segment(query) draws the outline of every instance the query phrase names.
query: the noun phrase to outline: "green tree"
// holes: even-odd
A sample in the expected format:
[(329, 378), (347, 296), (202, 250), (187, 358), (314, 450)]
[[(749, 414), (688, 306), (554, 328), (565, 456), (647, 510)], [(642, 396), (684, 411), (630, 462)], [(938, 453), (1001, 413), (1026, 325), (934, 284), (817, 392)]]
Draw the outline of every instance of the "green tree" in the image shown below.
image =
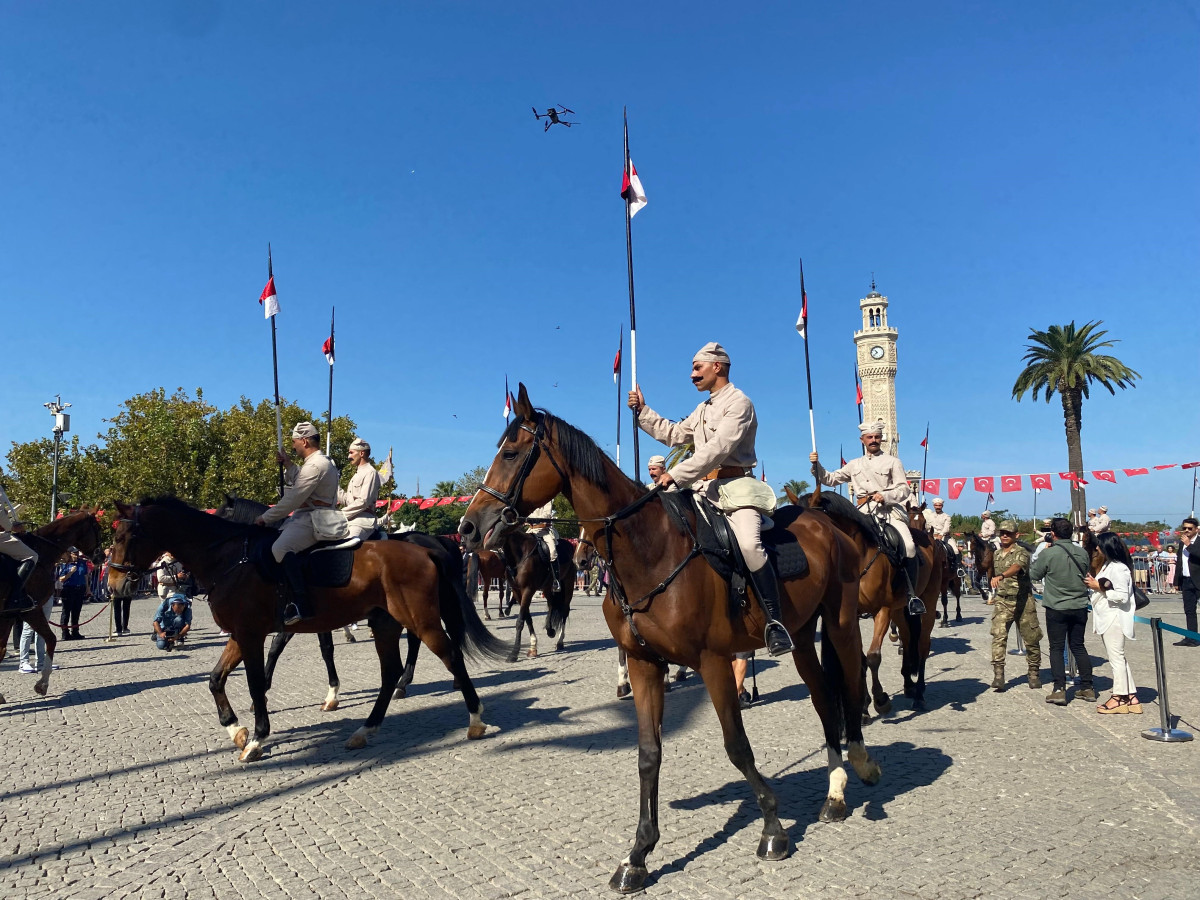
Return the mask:
[(786, 504), (791, 502), (787, 495), (787, 488), (791, 488), (794, 494), (798, 497), (802, 496), (809, 491), (811, 486), (807, 480), (800, 480), (792, 479), (785, 482), (784, 489), (777, 498), (779, 504)]
[(444, 480), (436, 483), (434, 488), (430, 496), (440, 498), (460, 496), (456, 489), (456, 482), (448, 480)]
[[(13, 443), (7, 455), (9, 477), (4, 488), (12, 501), (21, 505), (20, 514), (23, 520), (43, 524), (49, 522), (53, 476), (53, 461), (54, 443), (51, 438), (43, 438), (31, 442)], [(72, 435), (70, 441), (60, 446), (58, 489), (60, 510), (83, 507), (111, 509), (110, 467), (105, 451), (95, 445), (82, 445), (78, 435)]]
[(483, 483), (487, 473), (487, 467), (479, 466), (465, 473), (454, 482), (456, 492), (461, 496), (474, 495)]
[[(1068, 470), (1083, 476), (1081, 440), (1083, 399), (1088, 399), (1091, 383), (1097, 383), (1115, 395), (1115, 388), (1130, 388), (1140, 375), (1116, 357), (1095, 352), (1114, 346), (1116, 341), (1103, 339), (1108, 332), (1100, 329), (1101, 321), (1089, 322), (1078, 329), (1074, 321), (1065, 326), (1052, 325), (1045, 331), (1031, 330), (1023, 359), (1026, 364), (1014, 384), (1012, 396), (1019, 402), (1028, 390), (1035, 401), (1044, 390), (1046, 403), (1057, 391), (1062, 403), (1068, 453)], [(1086, 510), (1085, 490), (1072, 490), (1072, 512), (1076, 521), (1082, 521)]]

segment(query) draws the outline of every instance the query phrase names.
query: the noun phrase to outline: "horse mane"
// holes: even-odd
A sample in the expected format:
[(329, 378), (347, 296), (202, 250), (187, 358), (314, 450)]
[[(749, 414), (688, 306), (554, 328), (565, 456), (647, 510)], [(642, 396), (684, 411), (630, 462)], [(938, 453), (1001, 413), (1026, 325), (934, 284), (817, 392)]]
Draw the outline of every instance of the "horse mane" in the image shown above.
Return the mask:
[(224, 502), (216, 512), (217, 517), (239, 524), (246, 525), (251, 524), (268, 509), (268, 505), (246, 498), (236, 496), (226, 493)]
[(563, 420), (541, 409), (546, 425), (555, 428), (555, 442), (562, 454), (568, 466), (580, 476), (602, 490), (607, 490), (609, 486), (608, 473), (605, 464), (607, 458), (589, 435)]
[(174, 495), (167, 494), (153, 497), (144, 497), (138, 502), (138, 506), (159, 508), (169, 511), (195, 517), (195, 521), (213, 523), (223, 528), (244, 527), (230, 520), (206, 513)]
[[(878, 541), (878, 529), (874, 522), (848, 499), (832, 491), (822, 491), (817, 498), (816, 508), (830, 515), (847, 520), (858, 528), (863, 536), (871, 545)], [(808, 494), (800, 498), (801, 505), (810, 505), (814, 494)]]

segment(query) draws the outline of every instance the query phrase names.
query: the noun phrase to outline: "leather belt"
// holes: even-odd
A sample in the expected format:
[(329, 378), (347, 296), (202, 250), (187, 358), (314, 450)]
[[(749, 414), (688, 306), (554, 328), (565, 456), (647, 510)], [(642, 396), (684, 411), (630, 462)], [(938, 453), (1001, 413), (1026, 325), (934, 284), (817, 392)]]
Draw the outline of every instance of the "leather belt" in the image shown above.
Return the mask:
[(310, 511), (314, 509), (329, 509), (333, 508), (333, 504), (327, 504), (320, 501), (310, 501), (312, 500), (306, 502), (297, 509), (297, 511)]
[(750, 471), (743, 467), (737, 466), (723, 466), (715, 469), (704, 475), (702, 480), (709, 481), (718, 479), (737, 478), (749, 476)]

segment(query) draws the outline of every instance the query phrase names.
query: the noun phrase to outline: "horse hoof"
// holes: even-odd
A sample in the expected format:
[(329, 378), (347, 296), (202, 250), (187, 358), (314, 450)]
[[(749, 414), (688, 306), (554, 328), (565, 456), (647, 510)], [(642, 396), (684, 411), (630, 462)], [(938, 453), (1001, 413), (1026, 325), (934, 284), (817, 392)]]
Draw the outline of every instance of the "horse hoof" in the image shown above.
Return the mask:
[(957, 623), (961, 623), (963, 620), (961, 613), (957, 614), (956, 615), (955, 621), (957, 625)]
[(7, 702), (3, 695), (0, 695), (0, 704), (3, 704)]
[(407, 692), (406, 688), (402, 687), (397, 687), (394, 693), (393, 699), (405, 699), (407, 696)]
[(484, 737), (486, 733), (486, 726), (481, 724), (479, 725), (473, 725), (469, 726), (467, 734), (468, 740), (478, 740)]
[(757, 856), (762, 859), (773, 860), (782, 860), (788, 857), (790, 853), (790, 841), (787, 835), (768, 835), (764, 834), (761, 839), (757, 851)]
[[(35, 693), (41, 696), (46, 696), (48, 689), (48, 684), (40, 680), (34, 685)], [(0, 697), (0, 703), (4, 702), (2, 697)]]
[(882, 771), (880, 766), (873, 760), (869, 760), (867, 765), (863, 766), (863, 771), (858, 773), (860, 780), (864, 785), (871, 786), (878, 784), (882, 777)]
[(237, 731), (233, 737), (233, 742), (238, 749), (244, 750), (247, 745), (249, 737), (247, 727), (242, 727)]
[(684, 669), (681, 669), (676, 672), (674, 679), (677, 682), (681, 682), (687, 679), (688, 675), (689, 675), (688, 671)]
[(844, 821), (847, 816), (847, 808), (843, 799), (826, 798), (827, 799), (819, 815), (819, 821), (827, 823), (838, 822)]
[(512, 653), (506, 658), (508, 663), (516, 663), (518, 659), (518, 655), (516, 653)]
[(361, 749), (367, 746), (367, 735), (356, 732), (346, 741), (345, 748), (349, 750)]
[(625, 894), (635, 893), (642, 890), (648, 874), (646, 867), (636, 866), (624, 862), (619, 865), (609, 883), (609, 888), (617, 892)]
[(943, 617), (941, 620), (940, 627), (945, 628), (949, 627), (948, 618)]
[(669, 678), (664, 680), (664, 693), (670, 693), (672, 690), (672, 683)]
[(915, 698), (913, 701), (913, 710), (921, 712), (927, 711), (927, 706), (925, 700), (922, 698)]
[(555, 647), (556, 652), (562, 652), (564, 649), (564, 644), (560, 641)]
[(239, 757), (239, 761), (243, 763), (249, 763), (261, 759), (262, 755), (262, 747), (256, 742), (251, 742), (243, 750)]
[(328, 701), (322, 704), (320, 708), (322, 712), (328, 712), (337, 710), (339, 707), (339, 701), (334, 700), (332, 701)]
[(892, 712), (893, 708), (890, 698), (885, 693), (881, 699), (876, 699), (874, 702), (874, 706), (877, 713), (882, 716), (890, 714)]
[(871, 724), (872, 718), (869, 712), (864, 711), (862, 715), (862, 719), (861, 724), (865, 726)]
[(527, 652), (527, 658), (537, 658), (537, 651), (531, 647)]
[(617, 695), (618, 699), (631, 695), (631, 685), (627, 683), (617, 685)]
[(485, 620), (486, 620), (490, 621), (492, 618), (490, 614), (486, 610), (485, 613)]

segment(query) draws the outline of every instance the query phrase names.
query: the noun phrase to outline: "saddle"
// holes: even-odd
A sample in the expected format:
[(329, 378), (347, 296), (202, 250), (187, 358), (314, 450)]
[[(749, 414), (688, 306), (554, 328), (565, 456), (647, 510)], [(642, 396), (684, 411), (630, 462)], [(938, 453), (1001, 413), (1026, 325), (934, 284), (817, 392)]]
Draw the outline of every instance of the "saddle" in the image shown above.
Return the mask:
[[(726, 514), (703, 495), (690, 490), (661, 492), (660, 497), (670, 520), (685, 533), (693, 533), (701, 554), (713, 569), (729, 584), (731, 605), (744, 606), (746, 602), (746, 584), (749, 579), (749, 572)], [(801, 577), (808, 573), (808, 562), (801, 545), (787, 527), (800, 513), (800, 507), (791, 507), (777, 515), (769, 528), (762, 529), (761, 536), (771, 566), (778, 577), (783, 580)], [(694, 513), (695, 527), (693, 532), (688, 517), (689, 510)]]
[(12, 588), (16, 581), (17, 562), (8, 556), (0, 556), (0, 609), (2, 609), (7, 600)]
[[(344, 587), (349, 582), (353, 568), (354, 552), (363, 543), (357, 536), (340, 540), (321, 542), (298, 553), (305, 583), (311, 587), (330, 588)], [(248, 550), (248, 558), (264, 581), (287, 588), (282, 566), (276, 562), (271, 549), (280, 532), (275, 532), (252, 538)]]

